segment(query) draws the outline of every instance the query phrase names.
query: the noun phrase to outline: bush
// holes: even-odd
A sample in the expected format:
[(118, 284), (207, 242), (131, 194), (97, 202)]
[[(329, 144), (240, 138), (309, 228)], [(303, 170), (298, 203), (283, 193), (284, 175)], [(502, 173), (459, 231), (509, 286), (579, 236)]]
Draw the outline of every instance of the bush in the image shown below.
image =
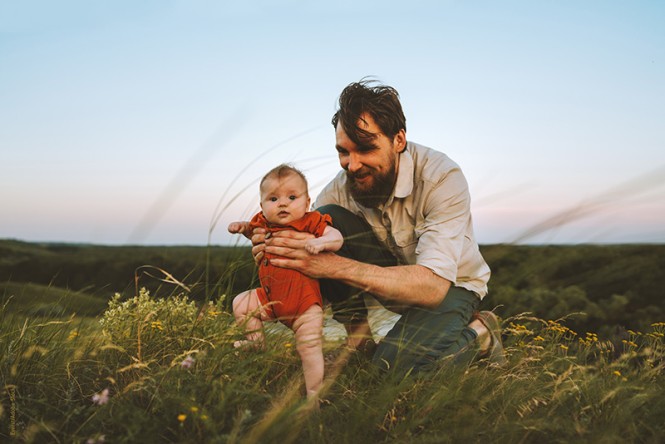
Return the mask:
[(219, 341), (218, 334), (233, 322), (232, 316), (222, 310), (224, 296), (215, 303), (210, 302), (200, 310), (186, 295), (179, 294), (165, 299), (151, 299), (148, 289), (142, 288), (137, 296), (125, 301), (121, 301), (121, 295), (117, 293), (109, 302), (108, 308), (100, 321), (103, 336), (114, 346), (120, 348), (133, 362), (167, 364), (177, 357), (189, 353), (193, 349), (208, 345), (213, 345), (213, 341)]

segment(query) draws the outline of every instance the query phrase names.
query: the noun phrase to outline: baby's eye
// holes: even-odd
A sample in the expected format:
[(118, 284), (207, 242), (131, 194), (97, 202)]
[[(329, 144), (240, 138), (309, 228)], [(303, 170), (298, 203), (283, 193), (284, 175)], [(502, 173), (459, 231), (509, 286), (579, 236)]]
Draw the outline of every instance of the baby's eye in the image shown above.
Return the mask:
[(291, 200), (294, 200), (298, 197), (294, 195), (290, 195), (292, 196), (289, 196), (290, 201)]
[(278, 200), (277, 197), (271, 197), (269, 200), (272, 202), (276, 202)]

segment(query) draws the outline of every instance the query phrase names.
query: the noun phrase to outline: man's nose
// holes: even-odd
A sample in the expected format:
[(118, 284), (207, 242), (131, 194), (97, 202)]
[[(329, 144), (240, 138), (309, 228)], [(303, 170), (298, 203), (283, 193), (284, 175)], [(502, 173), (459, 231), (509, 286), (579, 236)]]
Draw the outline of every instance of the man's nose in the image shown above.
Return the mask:
[(361, 169), (362, 165), (360, 161), (360, 157), (355, 153), (350, 153), (348, 158), (349, 160), (348, 167), (347, 165), (347, 170), (353, 173), (356, 172)]

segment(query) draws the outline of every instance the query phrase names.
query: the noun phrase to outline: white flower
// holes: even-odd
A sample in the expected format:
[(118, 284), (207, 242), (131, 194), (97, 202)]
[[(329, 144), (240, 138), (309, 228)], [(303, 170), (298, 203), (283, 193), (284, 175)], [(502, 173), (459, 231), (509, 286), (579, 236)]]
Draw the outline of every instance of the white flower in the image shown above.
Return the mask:
[(188, 355), (181, 363), (181, 367), (189, 369), (194, 364), (195, 360), (195, 359), (190, 356), (192, 355)]
[(106, 388), (100, 393), (94, 394), (92, 398), (92, 402), (97, 405), (102, 405), (106, 404), (109, 400), (109, 390), (110, 389)]

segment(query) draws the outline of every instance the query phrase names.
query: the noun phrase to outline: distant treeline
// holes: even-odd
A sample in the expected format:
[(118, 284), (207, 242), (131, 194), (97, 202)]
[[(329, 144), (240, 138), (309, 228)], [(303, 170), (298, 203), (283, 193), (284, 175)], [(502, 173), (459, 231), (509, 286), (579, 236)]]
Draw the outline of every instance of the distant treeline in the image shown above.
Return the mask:
[(183, 291), (177, 285), (166, 283), (159, 279), (169, 280), (159, 269), (165, 271), (191, 289), (190, 297), (197, 300), (205, 299), (207, 289), (210, 299), (223, 294), (245, 291), (256, 277), (250, 249), (246, 247), (152, 246), (103, 246), (83, 244), (29, 243), (11, 240), (0, 240), (0, 282), (27, 282), (57, 287), (74, 291), (80, 291), (107, 299), (117, 292), (126, 295), (134, 295), (137, 276), (139, 287), (146, 287), (154, 294), (165, 296), (170, 293)]
[(602, 245), (534, 246), (494, 245), (481, 248), (492, 270), (487, 305), (502, 305), (499, 311), (505, 316), (526, 312), (532, 312), (541, 318), (554, 319), (581, 311), (587, 315), (573, 317), (566, 323), (577, 331), (583, 330), (614, 334), (617, 327), (645, 331), (651, 323), (665, 321), (665, 291), (663, 285), (665, 277), (665, 245)]
[[(505, 317), (524, 312), (531, 312), (542, 318), (553, 319), (576, 312), (585, 312), (586, 316), (573, 317), (568, 323), (579, 330), (606, 331), (617, 326), (634, 329), (644, 329), (652, 322), (665, 321), (665, 245), (606, 245), (538, 246), (488, 245), (480, 248), (492, 270), (489, 295), (484, 302), (485, 309), (501, 306), (497, 311)], [(32, 283), (79, 291), (107, 299), (116, 291), (129, 296), (134, 293), (136, 269), (140, 285), (150, 289), (151, 293), (164, 296), (180, 290), (177, 286), (159, 281), (166, 276), (154, 268), (139, 268), (146, 265), (164, 270), (192, 289), (190, 295), (195, 299), (215, 298), (222, 294), (234, 294), (256, 285), (255, 269), (249, 247), (125, 246), (116, 247), (72, 244), (40, 244), (0, 239), (0, 283)]]

